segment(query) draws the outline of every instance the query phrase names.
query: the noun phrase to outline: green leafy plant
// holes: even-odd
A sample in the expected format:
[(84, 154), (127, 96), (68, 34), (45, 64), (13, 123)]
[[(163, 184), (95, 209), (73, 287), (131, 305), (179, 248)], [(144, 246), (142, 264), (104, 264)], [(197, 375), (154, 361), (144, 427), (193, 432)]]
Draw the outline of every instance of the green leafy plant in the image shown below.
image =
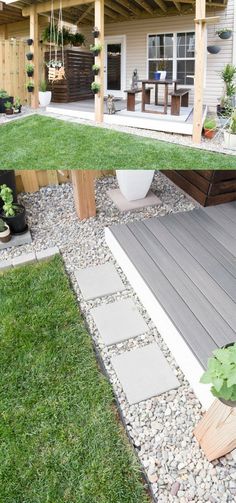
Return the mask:
[(7, 226), (3, 219), (0, 218), (0, 233), (4, 232), (7, 228)]
[(71, 44), (74, 46), (78, 46), (76, 47), (83, 45), (85, 42), (85, 37), (82, 33), (78, 32), (74, 34), (71, 34)]
[(8, 101), (4, 103), (4, 106), (6, 110), (10, 110), (13, 106), (11, 102), (9, 101)]
[(53, 29), (53, 32), (51, 32), (51, 28), (49, 24), (44, 30), (42, 33), (42, 40), (45, 42), (55, 42), (58, 46), (66, 45), (79, 46), (83, 45), (85, 41), (85, 37), (82, 33), (78, 32), (74, 34), (68, 29), (64, 27), (61, 31), (56, 24), (54, 31)]
[(39, 89), (41, 92), (46, 92), (47, 90), (47, 82), (46, 80), (43, 80), (40, 82)]
[(163, 59), (159, 61), (157, 65), (157, 71), (166, 71), (167, 67), (167, 61)]
[(228, 97), (232, 97), (235, 95), (236, 91), (235, 79), (236, 75), (236, 66), (229, 64), (227, 64), (221, 72), (221, 77), (224, 82), (226, 95)]
[(206, 117), (205, 121), (204, 122), (204, 129), (213, 130), (215, 130), (217, 127), (217, 123), (215, 119), (215, 118), (210, 117)]
[(26, 85), (26, 87), (29, 91), (29, 89), (34, 89), (34, 82), (33, 81), (29, 81)]
[(216, 31), (216, 34), (220, 35), (222, 33), (229, 32), (233, 31), (229, 28), (225, 28), (227, 27), (223, 28), (222, 28)]
[(214, 396), (225, 400), (236, 401), (236, 343), (231, 346), (220, 349), (213, 351), (213, 356), (208, 359), (208, 364), (207, 371), (203, 375), (200, 380), (201, 383), (208, 384), (212, 384), (211, 391)]
[(4, 89), (0, 89), (0, 98), (5, 99), (3, 98), (8, 98), (9, 96), (9, 95)]
[(99, 92), (101, 88), (101, 85), (99, 83), (95, 82), (94, 81), (91, 85), (91, 88), (92, 90), (95, 94)]
[(19, 110), (19, 109), (21, 106), (21, 101), (19, 97), (15, 97), (14, 99), (14, 103), (13, 106), (15, 110)]
[(100, 53), (102, 49), (102, 45), (100, 44), (93, 44), (95, 45), (90, 45), (90, 51), (94, 53), (98, 54)]
[(13, 199), (13, 192), (11, 188), (10, 188), (5, 184), (4, 184), (0, 186), (0, 197), (4, 203), (3, 206), (4, 215), (7, 217), (15, 216), (17, 212), (17, 205), (14, 204)]
[(99, 71), (100, 70), (100, 66), (98, 64), (94, 64), (92, 67), (92, 70), (95, 71)]
[(26, 66), (26, 72), (33, 72), (34, 70), (34, 64), (30, 63), (29, 62)]
[(231, 116), (228, 132), (232, 134), (236, 134), (236, 110), (235, 108)]

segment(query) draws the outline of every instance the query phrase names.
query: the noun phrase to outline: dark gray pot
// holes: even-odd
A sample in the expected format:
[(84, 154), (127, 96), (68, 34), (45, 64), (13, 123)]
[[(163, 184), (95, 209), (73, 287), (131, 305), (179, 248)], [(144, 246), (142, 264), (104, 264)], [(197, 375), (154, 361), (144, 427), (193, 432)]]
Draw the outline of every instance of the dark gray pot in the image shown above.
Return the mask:
[(222, 49), (218, 46), (214, 45), (210, 46), (207, 46), (207, 51), (211, 54), (216, 54), (220, 52), (221, 50)]
[(219, 34), (218, 34), (220, 38), (226, 40), (226, 39), (230, 39), (232, 35), (232, 31), (230, 30), (226, 31), (225, 31)]

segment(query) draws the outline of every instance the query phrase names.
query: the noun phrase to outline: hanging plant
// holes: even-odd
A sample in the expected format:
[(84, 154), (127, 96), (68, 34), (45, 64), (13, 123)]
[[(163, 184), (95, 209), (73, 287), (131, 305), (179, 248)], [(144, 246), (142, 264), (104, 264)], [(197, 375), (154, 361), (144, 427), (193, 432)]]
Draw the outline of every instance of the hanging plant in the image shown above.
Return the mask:
[(96, 77), (99, 73), (100, 71), (100, 66), (96, 64), (95, 63), (92, 67), (93, 73)]
[(26, 87), (29, 93), (30, 91), (30, 93), (33, 92), (34, 88), (34, 83), (33, 81), (29, 81), (26, 85)]
[(211, 54), (216, 54), (220, 52), (221, 51), (221, 47), (220, 47), (216, 45), (211, 45), (207, 46), (207, 51)]
[(216, 33), (221, 39), (230, 39), (232, 35), (232, 30), (228, 28), (224, 28), (217, 30)]
[(26, 66), (26, 72), (28, 77), (32, 77), (34, 72), (34, 64), (30, 63), (29, 62)]
[(29, 38), (28, 40), (27, 38), (27, 45), (30, 46), (33, 44), (33, 39)]
[(33, 53), (30, 52), (26, 54), (27, 61), (28, 60), (30, 61), (33, 60)]
[(98, 28), (96, 27), (94, 27), (92, 31), (92, 33), (94, 37), (94, 38), (98, 38), (100, 33)]
[(91, 90), (92, 90), (94, 94), (98, 94), (100, 92), (101, 86), (99, 83), (95, 82), (94, 81), (91, 85)]
[(94, 45), (90, 45), (90, 51), (95, 55), (93, 56), (98, 56), (100, 53), (102, 49), (102, 45), (100, 44), (96, 44)]
[(53, 68), (59, 69), (63, 67), (63, 62), (60, 60), (59, 60), (52, 59), (47, 62), (45, 62), (46, 65), (48, 69)]
[(74, 34), (71, 34), (71, 45), (77, 47), (79, 47), (83, 45), (85, 41), (85, 36), (81, 33), (78, 32)]

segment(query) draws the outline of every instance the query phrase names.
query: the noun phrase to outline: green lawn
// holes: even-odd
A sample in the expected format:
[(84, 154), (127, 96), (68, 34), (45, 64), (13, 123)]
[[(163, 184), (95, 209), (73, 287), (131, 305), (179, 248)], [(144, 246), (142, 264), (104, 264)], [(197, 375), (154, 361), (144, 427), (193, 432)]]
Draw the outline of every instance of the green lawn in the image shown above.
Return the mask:
[(98, 369), (89, 336), (84, 326), (73, 294), (71, 290), (60, 258), (56, 257), (51, 262), (23, 267), (0, 275), (1, 316), (0, 331), (0, 475), (0, 503), (145, 503), (149, 501), (140, 479), (140, 473), (136, 460), (115, 414), (111, 387)]
[(110, 169), (120, 168), (177, 169), (225, 169), (236, 168), (236, 156), (219, 154), (197, 149), (179, 146), (165, 142), (101, 128), (74, 124), (47, 117), (35, 115), (4, 125), (0, 126), (0, 168), (25, 169)]

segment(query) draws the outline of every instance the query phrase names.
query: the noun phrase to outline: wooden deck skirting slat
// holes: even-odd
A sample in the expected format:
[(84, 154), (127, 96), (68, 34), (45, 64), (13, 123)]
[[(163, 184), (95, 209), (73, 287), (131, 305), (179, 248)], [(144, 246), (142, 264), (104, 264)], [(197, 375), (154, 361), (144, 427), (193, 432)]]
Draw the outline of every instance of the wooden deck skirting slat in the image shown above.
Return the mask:
[[(229, 203), (216, 208), (198, 209), (184, 213), (178, 213), (134, 223), (112, 226), (107, 232), (107, 240), (115, 254), (116, 258), (126, 265), (125, 271), (129, 280), (129, 267), (131, 282), (141, 285), (143, 281), (149, 290), (153, 305), (149, 307), (151, 314), (155, 312), (155, 303), (168, 318), (173, 328), (167, 334), (167, 341), (173, 351), (174, 341), (169, 337), (172, 332), (177, 338), (181, 337), (186, 351), (191, 351), (192, 363), (195, 367), (192, 385), (195, 390), (202, 390), (202, 403), (206, 403), (205, 390), (203, 385), (199, 385), (200, 369), (205, 367), (212, 350), (227, 343), (236, 341), (236, 226), (235, 222), (236, 212), (236, 203)], [(188, 378), (191, 383), (191, 371), (187, 366), (183, 355), (178, 354), (177, 360), (182, 360)], [(165, 332), (163, 328), (167, 322), (160, 319), (161, 333), (165, 341)], [(142, 290), (139, 285), (138, 293), (142, 301)], [(148, 303), (143, 299), (147, 311)], [(158, 316), (155, 321), (158, 330)]]

